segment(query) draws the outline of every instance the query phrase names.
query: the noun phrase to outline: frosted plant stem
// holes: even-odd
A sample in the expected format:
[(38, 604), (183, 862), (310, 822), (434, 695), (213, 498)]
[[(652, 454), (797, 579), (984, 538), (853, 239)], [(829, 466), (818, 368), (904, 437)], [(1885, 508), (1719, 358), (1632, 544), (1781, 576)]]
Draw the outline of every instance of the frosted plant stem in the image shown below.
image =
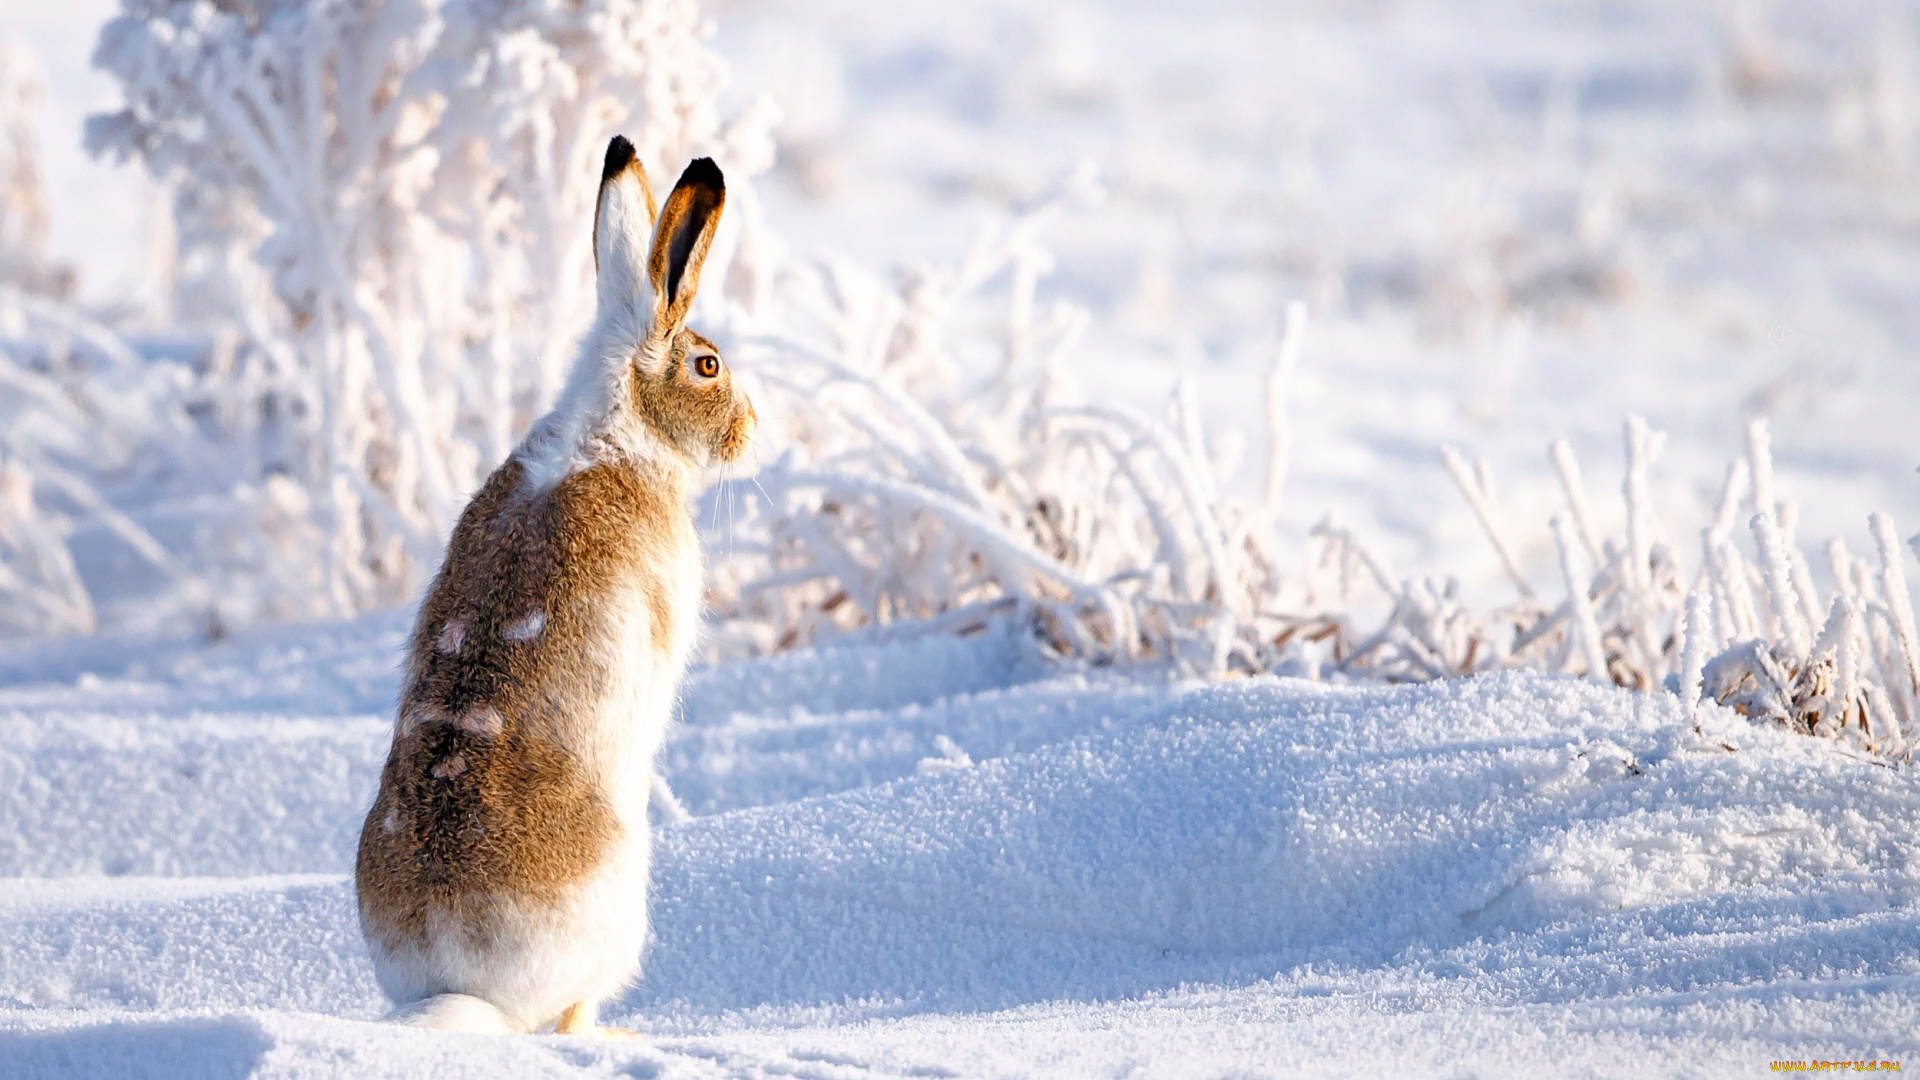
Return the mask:
[[(1820, 669), (1830, 658), (1837, 670), (1847, 634), (1852, 632), (1844, 599), (1836, 597), (1828, 616), (1797, 675), (1797, 682), (1808, 691), (1817, 688)], [(1822, 698), (1808, 693), (1802, 705), (1804, 719), (1814, 707), (1819, 709), (1819, 719), (1808, 724), (1809, 733), (1824, 735), (1836, 734), (1838, 730), (1835, 707), (1837, 681), (1830, 681), (1823, 706)]]
[(984, 510), (992, 504), (991, 497), (984, 491), (950, 430), (936, 419), (920, 404), (885, 380), (868, 376), (795, 342), (780, 340), (776, 346), (798, 351), (829, 372), (834, 378), (860, 387), (875, 397), (886, 415), (894, 418), (920, 439), (922, 445), (940, 465), (945, 486), (953, 493), (961, 496), (976, 509)]
[(1590, 584), (1578, 562), (1577, 541), (1565, 516), (1555, 515), (1551, 522), (1558, 549), (1562, 573), (1572, 607), (1574, 634), (1590, 680), (1605, 684), (1611, 684), (1603, 649), (1601, 635), (1589, 593)]
[(1879, 550), (1881, 565), (1881, 587), (1884, 601), (1890, 614), (1907, 680), (1905, 691), (1910, 694), (1920, 692), (1920, 639), (1916, 638), (1915, 620), (1897, 538), (1890, 518), (1881, 512), (1870, 516), (1870, 527)]
[(1683, 658), (1680, 683), (1680, 699), (1687, 709), (1697, 735), (1701, 732), (1701, 701), (1707, 655), (1713, 644), (1712, 615), (1712, 601), (1710, 593), (1702, 589), (1696, 589), (1688, 597), (1684, 634)]
[(1858, 591), (1854, 571), (1854, 560), (1842, 539), (1836, 537), (1829, 540), (1826, 549), (1830, 573), (1836, 584), (1837, 591), (1843, 595), (1858, 596)]
[[(232, 448), (209, 464), (238, 490), (252, 488), (269, 468), (306, 490), (298, 537), (282, 534), (261, 575), (330, 601), (340, 613), (396, 600), (418, 586), (467, 491), (557, 388), (558, 358), (573, 350), (591, 259), (590, 232), (582, 227), (598, 182), (594, 152), (615, 129), (628, 129), (653, 165), (702, 152), (722, 157), (745, 205), (767, 124), (747, 117), (722, 132), (716, 102), (721, 59), (698, 43), (706, 19), (692, 2), (639, 4), (618, 0), (599, 17), (556, 34), (564, 14), (481, 4), (328, 2), (282, 5), (255, 19), (234, 6), (163, 0), (128, 10), (99, 61), (140, 107), (88, 126), (94, 151), (139, 158), (161, 182), (223, 212), (200, 214), (178, 199), (180, 257), (210, 284), (211, 320), (235, 326), (248, 354), (242, 371), (225, 362), (203, 388)], [(727, 282), (731, 248), (758, 235), (753, 224), (731, 229), (707, 267), (714, 280)], [(703, 296), (703, 320), (735, 299), (726, 285)], [(286, 404), (267, 425), (252, 415), (264, 399)], [(238, 533), (264, 539), (263, 530), (244, 523)]]
[(1729, 538), (1737, 524), (1740, 505), (1746, 499), (1750, 485), (1750, 468), (1746, 460), (1736, 458), (1728, 467), (1722, 486), (1711, 531), (1716, 541)]
[(1191, 372), (1183, 372), (1177, 384), (1175, 399), (1183, 447), (1190, 462), (1201, 495), (1209, 505), (1218, 501), (1218, 493), (1201, 424), (1197, 390)]
[(1764, 417), (1755, 417), (1749, 421), (1747, 432), (1747, 444), (1749, 467), (1751, 476), (1753, 508), (1756, 514), (1763, 515), (1777, 523), (1777, 511), (1769, 421)]
[(1647, 469), (1658, 453), (1662, 440), (1639, 416), (1630, 416), (1626, 422), (1624, 434), (1627, 463), (1623, 492), (1627, 513), (1629, 557), (1629, 580), (1636, 592), (1643, 593), (1650, 587), (1650, 560), (1656, 525), (1648, 488)]
[[(1874, 730), (1888, 733), (1888, 744), (1890, 748), (1900, 741), (1903, 720), (1910, 724), (1913, 720), (1913, 696), (1902, 684), (1904, 664), (1897, 641), (1897, 632), (1889, 629), (1895, 619), (1884, 603), (1875, 602), (1867, 607), (1865, 617), (1868, 641), (1875, 664), (1881, 675), (1881, 699), (1884, 706)], [(1906, 750), (1910, 756), (1914, 747), (1909, 746)]]
[(1570, 443), (1563, 438), (1551, 444), (1549, 453), (1562, 487), (1576, 531), (1591, 564), (1598, 565), (1603, 561), (1591, 524), (1591, 515), (1588, 507), (1581, 470)]
[(1859, 671), (1860, 614), (1858, 601), (1849, 594), (1836, 595), (1830, 622), (1839, 621), (1839, 629), (1835, 636), (1835, 677), (1833, 697), (1837, 710), (1836, 724), (1843, 730), (1860, 694)]
[(1171, 467), (1177, 490), (1186, 506), (1188, 517), (1199, 537), (1207, 562), (1207, 579), (1211, 588), (1224, 589), (1225, 541), (1214, 508), (1203, 495), (1194, 468), (1162, 426), (1153, 423), (1130, 409), (1090, 406), (1057, 409), (1054, 415), (1062, 419), (1092, 419), (1127, 431), (1140, 441), (1153, 447)]
[(1509, 576), (1523, 599), (1533, 599), (1536, 594), (1519, 568), (1510, 547), (1494, 521), (1491, 495), (1458, 451), (1451, 446), (1441, 448), (1447, 470), (1470, 504)]
[(788, 477), (789, 486), (864, 491), (904, 506), (944, 517), (966, 526), (980, 539), (985, 540), (987, 550), (1044, 578), (1055, 581), (1075, 594), (1088, 598), (1104, 591), (1098, 584), (1076, 578), (1067, 568), (1034, 552), (1025, 540), (1010, 533), (1004, 524), (954, 501), (942, 494), (889, 478), (797, 472)]
[(38, 479), (59, 489), (95, 516), (144, 560), (176, 581), (184, 581), (191, 577), (149, 532), (115, 507), (90, 486), (63, 470), (44, 466), (36, 474)]
[(1716, 545), (1715, 550), (1728, 600), (1732, 604), (1730, 637), (1751, 638), (1760, 636), (1764, 629), (1754, 594), (1754, 576), (1748, 564), (1730, 538), (1725, 538)]
[(1805, 656), (1810, 645), (1809, 632), (1800, 609), (1796, 591), (1791, 580), (1790, 562), (1780, 530), (1773, 513), (1757, 513), (1751, 523), (1759, 549), (1777, 635), (1796, 656)]
[(1267, 385), (1267, 416), (1269, 448), (1264, 494), (1264, 504), (1269, 522), (1276, 519), (1280, 511), (1294, 434), (1288, 415), (1288, 408), (1294, 376), (1302, 346), (1307, 322), (1307, 307), (1303, 300), (1293, 300), (1287, 305), (1285, 330)]
[(1809, 620), (1824, 607), (1813, 581), (1809, 564), (1799, 545), (1797, 536), (1798, 504), (1790, 499), (1779, 502), (1781, 531), (1789, 563), (1790, 578), (1801, 609)]
[(1314, 530), (1314, 536), (1325, 538), (1345, 555), (1357, 558), (1381, 592), (1391, 597), (1398, 597), (1402, 590), (1394, 574), (1385, 561), (1334, 515), (1329, 514)]
[[(1888, 732), (1890, 739), (1889, 746), (1899, 741), (1900, 726), (1888, 701), (1884, 688), (1869, 682), (1862, 687), (1862, 710), (1863, 722), (1870, 732)], [(1911, 757), (1911, 748), (1906, 756)]]

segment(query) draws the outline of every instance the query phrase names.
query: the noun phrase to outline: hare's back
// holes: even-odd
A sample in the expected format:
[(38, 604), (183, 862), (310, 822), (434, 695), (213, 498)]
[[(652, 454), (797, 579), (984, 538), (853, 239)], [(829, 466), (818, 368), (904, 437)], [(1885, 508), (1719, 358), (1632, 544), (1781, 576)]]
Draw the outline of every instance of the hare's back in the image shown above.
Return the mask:
[(390, 933), (423, 942), (430, 914), (469, 914), (482, 921), (504, 895), (528, 902), (557, 901), (619, 854), (629, 832), (614, 796), (618, 770), (597, 756), (604, 724), (632, 722), (623, 709), (636, 679), (644, 678), (648, 641), (671, 632), (674, 606), (657, 539), (678, 522), (639, 476), (605, 467), (577, 472), (546, 493), (526, 493), (519, 465), (509, 460), (474, 498), (450, 542), (447, 561), (422, 607), (411, 650), (409, 680), (378, 797), (364, 825), (358, 865), (363, 910)]
[(475, 693), (511, 695), (581, 674), (580, 664), (601, 660), (609, 639), (626, 633), (629, 610), (636, 601), (646, 605), (648, 638), (672, 638), (677, 614), (671, 587), (679, 563), (695, 542), (685, 512), (633, 470), (602, 465), (570, 475), (547, 491), (527, 492), (522, 466), (510, 458), (473, 499), (450, 540), (446, 561), (422, 607), (411, 647), (411, 689), (430, 700)]

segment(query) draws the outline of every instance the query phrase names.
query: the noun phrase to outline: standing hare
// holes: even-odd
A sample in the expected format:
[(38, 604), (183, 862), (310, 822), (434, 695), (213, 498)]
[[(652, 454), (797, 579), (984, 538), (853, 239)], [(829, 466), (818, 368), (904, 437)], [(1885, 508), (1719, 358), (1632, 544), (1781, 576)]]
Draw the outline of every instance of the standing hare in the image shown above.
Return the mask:
[(466, 506), (417, 619), (390, 753), (358, 846), (356, 881), (361, 923), (379, 982), (406, 1023), (467, 1030), (588, 1032), (595, 1029), (598, 1004), (634, 979), (647, 932), (650, 837), (647, 809), (655, 756), (663, 742), (702, 606), (702, 558), (685, 496), (695, 467), (740, 456), (757, 422), (751, 402), (734, 384), (714, 345), (685, 325), (725, 199), (723, 175), (709, 158), (691, 162), (659, 213), (632, 144), (616, 136), (607, 149), (593, 226), (598, 311), (561, 398)]

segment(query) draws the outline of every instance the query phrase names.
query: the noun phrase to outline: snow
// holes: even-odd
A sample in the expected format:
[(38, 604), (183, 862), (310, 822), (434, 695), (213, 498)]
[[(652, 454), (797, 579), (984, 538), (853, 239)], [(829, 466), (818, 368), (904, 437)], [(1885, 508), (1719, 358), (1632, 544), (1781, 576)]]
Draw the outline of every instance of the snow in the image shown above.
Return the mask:
[[(645, 1039), (455, 1037), (386, 1025), (351, 905), (351, 850), (384, 753), (409, 612), (251, 630), (215, 645), (132, 632), (0, 646), (0, 1077), (773, 1076), (1752, 1076), (1778, 1060), (1920, 1058), (1920, 784), (1913, 769), (1703, 708), (1700, 731), (1676, 699), (1518, 673), (1429, 686), (1336, 686), (1267, 677), (1206, 685), (1154, 673), (1049, 664), (1005, 624), (965, 638), (885, 634), (695, 672), (663, 768), (693, 820), (661, 827), (645, 978), (603, 1014)], [(1257, 423), (1289, 300), (1313, 311), (1295, 374), (1284, 528), (1296, 537), (1331, 508), (1408, 572), (1452, 571), (1471, 589), (1506, 589), (1503, 566), (1442, 471), (1443, 442), (1486, 456), (1501, 479), (1499, 522), (1532, 582), (1557, 581), (1546, 521), (1561, 503), (1543, 446), (1566, 435), (1598, 491), (1619, 487), (1618, 423), (1636, 412), (1672, 437), (1642, 489), (1686, 546), (1753, 414), (1772, 414), (1781, 494), (1800, 499), (1800, 537), (1867, 543), (1870, 508), (1920, 523), (1911, 434), (1915, 401), (1916, 25), (1900, 0), (1804, 5), (1663, 0), (1057, 3), (721, 0), (708, 7), (739, 98), (770, 92), (788, 117), (762, 209), (796, 257), (843, 256), (870, 267), (957, 263), (976, 234), (1092, 160), (1110, 195), (1055, 222), (1040, 303), (1066, 298), (1091, 312), (1089, 338), (1067, 365), (1093, 401), (1164, 409), (1176, 377), (1193, 376), (1208, 438), (1224, 457)], [(12, 4), (8, 20), (44, 53), (53, 95), (45, 134), (57, 257), (78, 262), (89, 302), (144, 296), (141, 182), (79, 158), (79, 114), (114, 104), (83, 61), (110, 3)], [(1595, 499), (1595, 532), (1620, 532), (1624, 506)], [(198, 505), (171, 510), (175, 531), (201, 527)], [(998, 341), (983, 331), (953, 343), (971, 357)]]
[(696, 817), (659, 830), (652, 944), (642, 982), (604, 1013), (646, 1039), (452, 1037), (390, 1027), (358, 935), (347, 871), (386, 739), (402, 616), (265, 631), (202, 649), (137, 638), (14, 647), (1, 656), (0, 1076), (417, 1075), (427, 1067), (480, 1076), (1259, 1075), (1294, 1071), (1484, 1075), (1746, 1075), (1782, 1058), (1898, 1059), (1920, 1044), (1920, 868), (1914, 831), (1920, 795), (1912, 772), (1708, 708), (1698, 734), (1675, 699), (1522, 673), (1419, 686), (1334, 686), (1269, 677), (1213, 684), (1044, 664), (1004, 625), (972, 638), (903, 639), (706, 668), (695, 675), (667, 755), (669, 779)]

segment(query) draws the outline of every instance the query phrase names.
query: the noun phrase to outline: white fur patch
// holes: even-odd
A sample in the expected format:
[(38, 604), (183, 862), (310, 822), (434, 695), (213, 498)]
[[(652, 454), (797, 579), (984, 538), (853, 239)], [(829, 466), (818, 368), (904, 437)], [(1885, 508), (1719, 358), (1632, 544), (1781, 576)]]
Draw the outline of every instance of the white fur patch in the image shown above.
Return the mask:
[(491, 706), (482, 705), (471, 709), (460, 716), (456, 723), (461, 730), (481, 737), (492, 738), (499, 736), (503, 732), (504, 720), (500, 713)]
[(400, 815), (396, 809), (390, 809), (384, 817), (382, 823), (382, 828), (385, 833), (392, 834), (399, 830), (401, 822)]
[(398, 734), (402, 737), (410, 736), (420, 727), (426, 724), (439, 722), (445, 719), (439, 710), (431, 706), (419, 706), (402, 712), (398, 722)]
[(543, 611), (535, 610), (510, 623), (504, 630), (502, 635), (510, 642), (524, 642), (532, 640), (542, 633), (546, 624), (546, 618)]
[(466, 771), (467, 765), (463, 754), (455, 753), (437, 763), (430, 771), (432, 776), (439, 779), (451, 779), (460, 775)]
[(464, 621), (456, 619), (447, 622), (436, 640), (436, 648), (439, 652), (457, 655), (465, 642), (466, 626)]

